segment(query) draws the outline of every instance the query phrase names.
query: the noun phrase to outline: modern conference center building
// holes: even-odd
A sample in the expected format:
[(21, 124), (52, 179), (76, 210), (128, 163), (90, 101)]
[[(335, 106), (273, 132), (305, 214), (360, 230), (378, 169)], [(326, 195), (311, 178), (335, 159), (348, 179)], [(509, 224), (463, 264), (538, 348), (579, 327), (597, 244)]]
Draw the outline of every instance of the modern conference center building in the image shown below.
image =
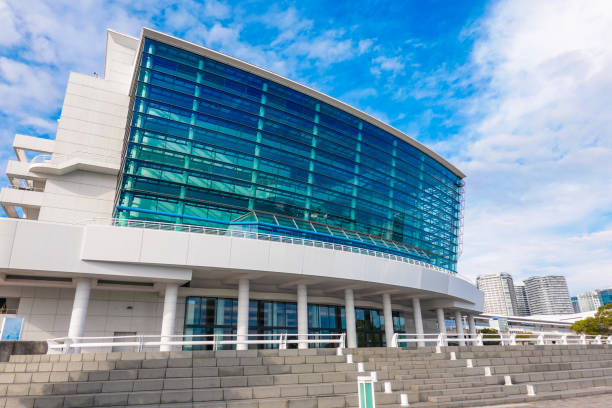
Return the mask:
[(475, 331), (472, 316), (482, 311), (483, 294), (456, 273), (461, 238), (463, 173), (437, 154), (405, 134), (356, 109), (308, 87), (226, 55), (150, 29), (143, 29), (140, 39), (108, 30), (104, 76), (70, 74), (55, 140), (16, 135), (13, 145), (17, 158), (8, 162), (6, 174), (11, 184), (1, 190), (0, 201), (8, 217), (0, 220), (0, 301), (6, 317), (2, 337), (39, 340), (57, 337), (192, 334), (346, 333), (347, 347), (388, 345), (394, 333), (437, 333), (452, 318), (463, 331), (464, 318)]

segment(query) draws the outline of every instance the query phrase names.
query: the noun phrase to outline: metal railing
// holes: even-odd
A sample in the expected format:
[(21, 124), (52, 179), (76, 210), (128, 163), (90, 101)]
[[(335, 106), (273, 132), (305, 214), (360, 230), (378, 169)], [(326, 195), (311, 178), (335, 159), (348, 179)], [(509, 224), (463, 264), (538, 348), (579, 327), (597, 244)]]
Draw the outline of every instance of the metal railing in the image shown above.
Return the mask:
[(21, 185), (20, 186), (16, 186), (12, 184), (8, 184), (0, 187), (1, 188), (5, 188), (17, 190), (28, 191), (40, 192), (44, 192), (44, 188), (40, 187), (25, 186)]
[(447, 346), (450, 344), (469, 344), (477, 346), (494, 343), (503, 346), (525, 344), (543, 345), (596, 344), (607, 344), (612, 345), (612, 336), (590, 335), (547, 332), (536, 332), (534, 333), (479, 333), (475, 335), (466, 332), (462, 338), (457, 334), (443, 334), (427, 333), (423, 334), (413, 333), (395, 333), (392, 340), (391, 347), (399, 347), (410, 344), (419, 344), (441, 346)]
[(339, 349), (338, 354), (345, 346), (345, 333), (325, 334), (316, 333), (300, 334), (276, 333), (278, 334), (250, 334), (246, 335), (230, 334), (190, 335), (186, 334), (180, 335), (138, 335), (95, 337), (67, 337), (48, 339), (48, 354), (63, 354), (79, 352), (98, 352), (111, 351), (116, 348), (128, 349), (139, 352), (159, 350), (161, 346), (167, 346), (172, 349), (179, 350), (186, 346), (188, 347), (209, 346), (214, 350), (240, 345), (250, 345), (275, 346), (281, 349), (287, 349), (289, 345), (312, 344), (326, 346), (330, 344), (335, 345)]
[(114, 218), (110, 219), (106, 218), (95, 218), (86, 220), (79, 222), (82, 224), (105, 225), (117, 227), (127, 227), (148, 229), (170, 231), (175, 231), (241, 238), (253, 239), (267, 241), (285, 243), (336, 250), (367, 255), (415, 265), (428, 269), (434, 270), (466, 281), (473, 285), (474, 283), (467, 278), (457, 274), (454, 272), (428, 263), (384, 252), (372, 250), (360, 247), (303, 238), (223, 228), (210, 227), (198, 225), (166, 223), (162, 222), (120, 219)]
[(29, 164), (50, 164), (48, 163), (58, 164), (73, 159), (85, 159), (97, 162), (111, 163), (115, 163), (119, 164), (119, 162), (117, 154), (112, 154), (106, 155), (88, 152), (86, 151), (75, 151), (68, 154), (61, 153), (43, 154), (39, 154), (30, 160)]

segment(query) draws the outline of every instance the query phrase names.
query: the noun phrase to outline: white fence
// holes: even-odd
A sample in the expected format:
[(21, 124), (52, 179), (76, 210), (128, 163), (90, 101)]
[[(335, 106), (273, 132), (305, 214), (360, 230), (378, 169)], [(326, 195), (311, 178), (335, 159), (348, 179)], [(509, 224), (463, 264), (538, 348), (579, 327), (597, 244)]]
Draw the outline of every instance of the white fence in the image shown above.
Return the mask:
[(600, 335), (595, 336), (582, 334), (578, 335), (563, 333), (541, 332), (534, 333), (501, 333), (497, 334), (481, 333), (474, 335), (467, 333), (462, 337), (457, 334), (439, 334), (395, 333), (392, 340), (391, 347), (400, 347), (411, 344), (421, 345), (446, 346), (450, 344), (483, 346), (485, 343), (489, 344), (493, 343), (501, 345), (509, 345), (528, 344), (543, 345), (594, 344), (612, 344), (612, 336), (603, 337)]
[(246, 335), (228, 334), (193, 335), (174, 335), (170, 336), (152, 335), (136, 335), (126, 336), (57, 338), (47, 340), (48, 346), (48, 354), (60, 354), (86, 352), (107, 352), (119, 349), (123, 351), (158, 351), (162, 345), (175, 350), (180, 350), (185, 346), (209, 346), (214, 350), (240, 345), (260, 345), (285, 349), (290, 345), (304, 344), (308, 345), (312, 344), (326, 346), (330, 344), (336, 345), (340, 352), (345, 346), (345, 333), (329, 334), (312, 334), (304, 335), (279, 333), (277, 334), (250, 334)]

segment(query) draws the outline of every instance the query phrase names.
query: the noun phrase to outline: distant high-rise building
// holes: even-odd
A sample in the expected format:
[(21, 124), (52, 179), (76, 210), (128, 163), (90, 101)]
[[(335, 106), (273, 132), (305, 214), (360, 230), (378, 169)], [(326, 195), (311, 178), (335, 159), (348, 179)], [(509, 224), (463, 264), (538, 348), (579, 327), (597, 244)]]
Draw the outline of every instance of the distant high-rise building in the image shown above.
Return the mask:
[(598, 294), (599, 300), (601, 305), (605, 305), (611, 303), (612, 303), (612, 288), (608, 289), (604, 289), (598, 290)]
[(517, 315), (518, 310), (514, 284), (512, 276), (506, 273), (499, 273), (495, 274), (489, 274), (478, 276), (476, 280), (478, 289), (484, 292), (484, 313), (506, 315), (513, 316)]
[(574, 313), (574, 309), (572, 305), (566, 280), (564, 276), (552, 275), (547, 276), (535, 276), (524, 280), (529, 307), (532, 315), (545, 314), (545, 315), (566, 314)]
[(514, 285), (515, 293), (516, 297), (517, 313), (518, 316), (527, 316), (531, 315), (527, 297), (525, 284), (522, 282), (515, 282)]
[(578, 294), (577, 298), (578, 302), (581, 312), (594, 311), (598, 309), (601, 304), (598, 293), (600, 291), (594, 290), (596, 291), (590, 291)]
[(579, 303), (578, 302), (578, 297), (576, 296), (572, 296), (571, 299), (572, 304), (574, 311), (574, 313), (579, 313), (581, 312)]

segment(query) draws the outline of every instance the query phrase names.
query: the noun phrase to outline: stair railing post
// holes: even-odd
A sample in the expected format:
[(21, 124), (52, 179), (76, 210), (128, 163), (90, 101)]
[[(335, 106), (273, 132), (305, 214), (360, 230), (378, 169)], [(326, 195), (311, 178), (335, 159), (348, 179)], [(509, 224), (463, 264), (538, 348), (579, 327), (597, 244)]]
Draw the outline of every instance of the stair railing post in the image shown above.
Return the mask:
[(398, 334), (400, 333), (394, 333), (392, 337), (392, 339), (390, 347), (398, 347)]

